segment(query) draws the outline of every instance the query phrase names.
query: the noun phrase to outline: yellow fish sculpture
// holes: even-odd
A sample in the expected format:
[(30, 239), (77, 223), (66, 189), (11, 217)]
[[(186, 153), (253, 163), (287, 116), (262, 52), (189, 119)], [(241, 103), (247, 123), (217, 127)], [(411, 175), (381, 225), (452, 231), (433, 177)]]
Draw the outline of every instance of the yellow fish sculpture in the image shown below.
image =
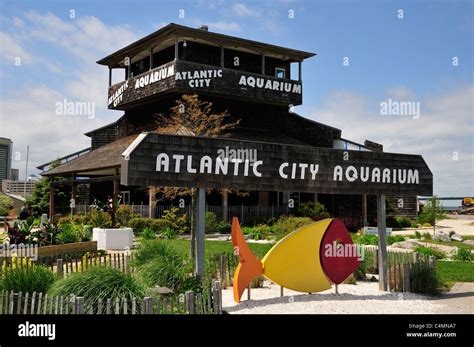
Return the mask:
[(233, 217), (232, 227), (232, 241), (235, 253), (239, 259), (239, 264), (234, 275), (233, 285), (234, 301), (239, 302), (243, 293), (253, 279), (261, 275), (286, 288), (297, 291), (310, 293), (322, 291), (331, 288), (331, 283), (339, 284), (359, 267), (358, 255), (353, 252), (347, 253), (343, 251), (349, 248), (344, 245), (353, 245), (351, 236), (342, 222), (336, 219), (325, 219), (302, 227), (292, 232), (275, 244), (268, 252), (261, 261), (251, 251), (244, 237), (237, 217)]

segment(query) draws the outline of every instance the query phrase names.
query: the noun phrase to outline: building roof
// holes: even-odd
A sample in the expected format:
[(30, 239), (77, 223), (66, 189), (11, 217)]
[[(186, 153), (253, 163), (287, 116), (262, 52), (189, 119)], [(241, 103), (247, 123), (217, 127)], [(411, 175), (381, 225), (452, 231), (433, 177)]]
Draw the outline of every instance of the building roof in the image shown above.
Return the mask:
[[(148, 51), (151, 46), (159, 47), (155, 50), (166, 48), (173, 44), (175, 38), (182, 40), (193, 40), (199, 42), (205, 42), (209, 44), (220, 45), (226, 48), (235, 49), (241, 49), (256, 53), (264, 53), (270, 56), (278, 57), (281, 59), (287, 59), (295, 61), (301, 61), (315, 55), (315, 53), (308, 52), (265, 43), (241, 38), (212, 32), (205, 30), (192, 28), (180, 25), (174, 23), (170, 23), (162, 28), (99, 60), (97, 63), (111, 67), (117, 67), (127, 56), (131, 58), (142, 51)], [(168, 41), (165, 45), (165, 41)]]
[(138, 136), (135, 134), (120, 139), (95, 149), (90, 152), (76, 158), (57, 167), (42, 173), (43, 176), (70, 174), (74, 173), (78, 175), (90, 176), (109, 175), (114, 175), (116, 174), (115, 170), (120, 167), (122, 158), (121, 154), (133, 141)]

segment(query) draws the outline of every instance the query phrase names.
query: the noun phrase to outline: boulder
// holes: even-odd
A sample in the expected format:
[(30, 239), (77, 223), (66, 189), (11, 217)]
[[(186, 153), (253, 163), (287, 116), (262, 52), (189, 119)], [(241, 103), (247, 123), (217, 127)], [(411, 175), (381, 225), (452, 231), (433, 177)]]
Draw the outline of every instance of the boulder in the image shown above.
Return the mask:
[(451, 235), (450, 238), (452, 241), (456, 241), (463, 242), (464, 239), (463, 238), (461, 235), (455, 233)]
[(436, 240), (444, 242), (448, 242), (450, 241), (450, 237), (449, 236), (446, 232), (442, 231), (437, 231), (434, 237), (435, 241)]
[(402, 241), (393, 243), (391, 246), (391, 247), (396, 248), (409, 249), (413, 250), (422, 245), (422, 244), (414, 240), (405, 240), (407, 241)]
[(474, 245), (474, 240), (465, 240), (464, 243), (470, 245)]

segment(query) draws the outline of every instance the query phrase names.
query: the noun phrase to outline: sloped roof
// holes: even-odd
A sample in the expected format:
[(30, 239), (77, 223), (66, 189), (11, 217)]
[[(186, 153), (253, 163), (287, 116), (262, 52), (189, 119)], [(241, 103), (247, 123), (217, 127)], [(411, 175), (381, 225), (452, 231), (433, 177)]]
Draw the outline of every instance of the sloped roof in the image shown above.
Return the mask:
[(315, 53), (298, 50), (280, 46), (217, 33), (176, 24), (172, 22), (158, 30), (103, 58), (96, 62), (100, 65), (115, 66), (127, 56), (132, 56), (143, 50), (148, 50), (151, 44), (156, 44), (165, 40), (176, 37), (199, 39), (231, 48), (246, 48), (246, 49), (263, 51), (267, 53), (284, 57), (298, 61), (314, 56)]
[(107, 174), (107, 170), (117, 168), (121, 166), (122, 153), (133, 141), (138, 135), (130, 135), (100, 147), (90, 152), (41, 174), (44, 176), (58, 175), (76, 173), (76, 174), (99, 175)]

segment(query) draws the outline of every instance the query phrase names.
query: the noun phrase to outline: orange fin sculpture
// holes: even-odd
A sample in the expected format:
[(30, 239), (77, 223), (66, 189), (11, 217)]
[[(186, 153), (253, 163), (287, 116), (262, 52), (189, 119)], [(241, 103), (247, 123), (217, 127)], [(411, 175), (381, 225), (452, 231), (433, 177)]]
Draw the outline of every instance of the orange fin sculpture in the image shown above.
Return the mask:
[(234, 248), (234, 253), (239, 257), (239, 263), (234, 276), (233, 285), (234, 301), (239, 302), (243, 293), (253, 279), (257, 277), (263, 273), (263, 269), (261, 261), (252, 253), (244, 237), (237, 217), (233, 217), (232, 230), (232, 241)]
[[(344, 224), (337, 220), (325, 219), (302, 227), (293, 231), (274, 245), (261, 261), (251, 251), (244, 237), (237, 217), (234, 216), (232, 226), (232, 241), (235, 253), (239, 259), (239, 264), (234, 275), (233, 290), (235, 302), (239, 302), (243, 293), (253, 279), (261, 275), (283, 287), (297, 291), (310, 293), (322, 291), (331, 288), (331, 283), (340, 283), (358, 267), (359, 263), (356, 255), (333, 256), (338, 252), (326, 252), (332, 245), (343, 244), (352, 244), (352, 240)], [(343, 243), (333, 241), (343, 240)]]

